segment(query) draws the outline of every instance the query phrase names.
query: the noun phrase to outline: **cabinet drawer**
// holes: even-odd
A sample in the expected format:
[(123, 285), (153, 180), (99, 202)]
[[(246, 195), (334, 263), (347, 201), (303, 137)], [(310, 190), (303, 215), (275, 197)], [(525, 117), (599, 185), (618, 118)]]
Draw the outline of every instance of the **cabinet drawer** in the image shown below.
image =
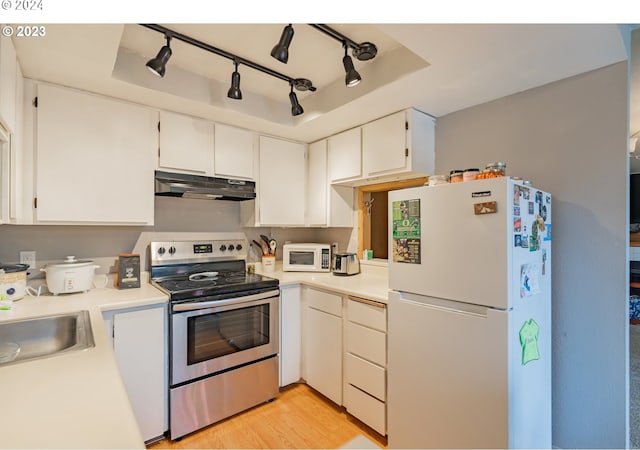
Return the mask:
[(386, 334), (348, 321), (347, 330), (347, 352), (352, 353), (364, 359), (386, 367)]
[(385, 369), (379, 366), (364, 360), (352, 354), (348, 353), (345, 358), (345, 382), (355, 386), (377, 398), (382, 401), (386, 401), (386, 394)]
[(305, 290), (308, 306), (328, 313), (340, 317), (342, 316), (342, 297), (339, 295), (333, 294), (313, 289), (307, 289)]
[(347, 318), (352, 322), (381, 331), (386, 332), (386, 326), (387, 322), (386, 317), (386, 306), (382, 303), (364, 299), (360, 299), (356, 297), (349, 296), (349, 299), (347, 303)]
[(345, 406), (348, 412), (362, 421), (382, 435), (386, 435), (386, 405), (382, 402), (351, 385), (346, 385), (345, 392)]

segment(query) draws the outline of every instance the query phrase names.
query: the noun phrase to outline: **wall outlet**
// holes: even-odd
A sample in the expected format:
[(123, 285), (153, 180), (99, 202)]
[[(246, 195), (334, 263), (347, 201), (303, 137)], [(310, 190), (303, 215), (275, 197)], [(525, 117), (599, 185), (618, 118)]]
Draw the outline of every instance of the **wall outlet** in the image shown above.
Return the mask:
[(20, 264), (27, 264), (31, 269), (35, 268), (36, 264), (36, 252), (34, 251), (21, 251), (20, 254)]

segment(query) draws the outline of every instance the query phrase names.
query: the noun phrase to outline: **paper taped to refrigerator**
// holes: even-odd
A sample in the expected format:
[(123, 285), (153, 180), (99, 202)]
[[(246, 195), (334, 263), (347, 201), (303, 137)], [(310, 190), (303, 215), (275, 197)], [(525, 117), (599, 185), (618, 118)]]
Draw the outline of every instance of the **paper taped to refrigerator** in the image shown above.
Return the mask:
[(536, 263), (528, 263), (521, 266), (520, 277), (520, 297), (524, 298), (541, 293), (540, 284), (540, 264)]
[(414, 264), (420, 264), (421, 246), (421, 224), (420, 199), (408, 199), (410, 200), (394, 201), (392, 204), (392, 237), (393, 243), (392, 247), (393, 261)]

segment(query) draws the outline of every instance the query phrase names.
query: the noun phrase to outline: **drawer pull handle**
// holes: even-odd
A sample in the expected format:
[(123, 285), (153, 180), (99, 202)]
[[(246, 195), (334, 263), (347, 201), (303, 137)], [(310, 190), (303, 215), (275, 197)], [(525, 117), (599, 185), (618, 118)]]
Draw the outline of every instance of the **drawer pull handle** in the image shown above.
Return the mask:
[(352, 296), (348, 296), (349, 299), (356, 302), (365, 304), (383, 309), (387, 308), (386, 307), (386, 304), (379, 302), (371, 300), (361, 298)]

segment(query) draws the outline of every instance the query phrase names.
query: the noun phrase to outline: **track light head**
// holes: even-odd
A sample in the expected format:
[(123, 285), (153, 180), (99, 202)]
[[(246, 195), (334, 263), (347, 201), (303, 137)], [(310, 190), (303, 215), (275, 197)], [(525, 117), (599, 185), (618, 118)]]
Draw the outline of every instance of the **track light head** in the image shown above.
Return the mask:
[(360, 83), (361, 77), (359, 73), (355, 69), (353, 62), (351, 58), (347, 53), (347, 47), (345, 43), (345, 55), (343, 58), (343, 65), (346, 73), (345, 78), (345, 83), (347, 87), (351, 87), (355, 86)]
[(271, 56), (281, 62), (286, 64), (288, 60), (288, 49), (291, 43), (294, 34), (294, 30), (291, 24), (288, 24), (283, 30), (279, 41), (273, 48), (271, 52)]
[(171, 38), (170, 35), (165, 35), (167, 41), (166, 45), (162, 47), (155, 58), (153, 58), (146, 63), (146, 67), (154, 74), (163, 78), (165, 73), (166, 68), (166, 64), (172, 55), (172, 51), (170, 47), (170, 42)]
[(302, 107), (299, 103), (296, 95), (293, 91), (293, 84), (291, 84), (291, 90), (289, 96), (289, 97), (291, 104), (291, 112), (292, 116), (296, 116), (300, 115), (304, 113), (304, 111)]
[(242, 93), (240, 89), (240, 75), (238, 71), (238, 64), (239, 63), (235, 62), (235, 69), (232, 75), (231, 87), (228, 89), (227, 97), (232, 99), (241, 100), (242, 98)]

